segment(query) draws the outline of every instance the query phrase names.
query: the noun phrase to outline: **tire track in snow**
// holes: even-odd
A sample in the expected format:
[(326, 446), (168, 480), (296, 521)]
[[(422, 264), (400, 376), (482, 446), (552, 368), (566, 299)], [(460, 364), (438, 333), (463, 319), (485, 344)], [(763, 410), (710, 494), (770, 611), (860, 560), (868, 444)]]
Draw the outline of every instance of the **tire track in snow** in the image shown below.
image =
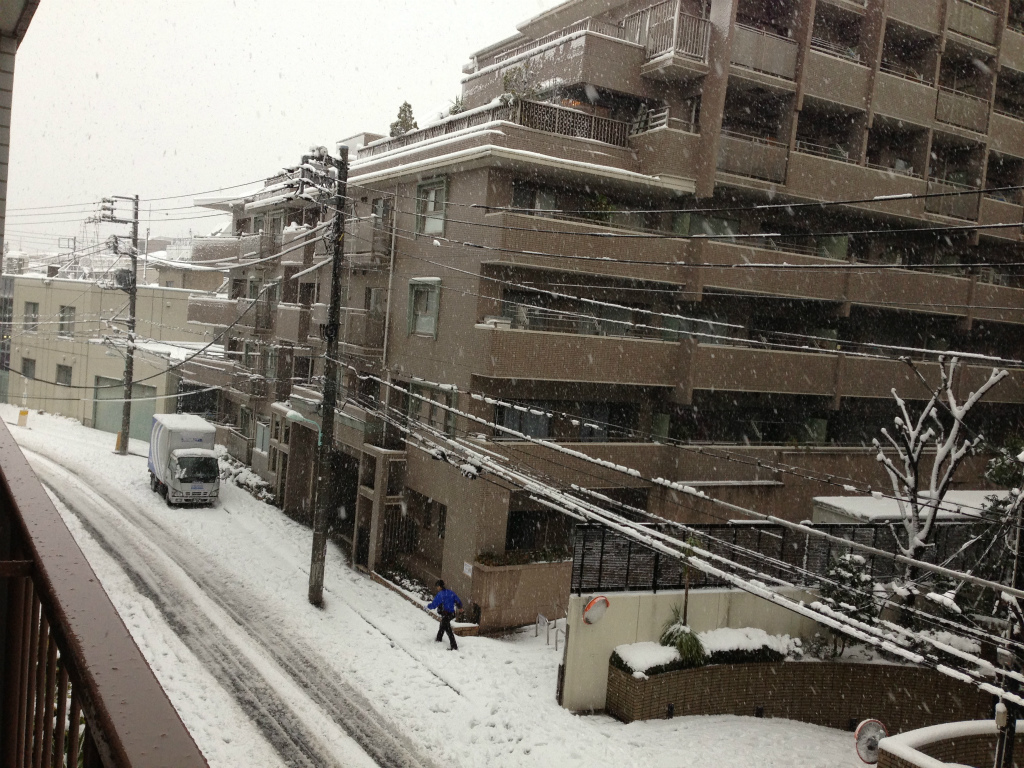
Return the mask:
[[(46, 456), (23, 449), (51, 479), (43, 481), (79, 520), (102, 548), (118, 563), (143, 595), (151, 600), (177, 634), (236, 699), (288, 765), (317, 766), (338, 764), (292, 708), (283, 700), (255, 666), (245, 661), (236, 644), (216, 629), (194, 600), (174, 584), (179, 577), (165, 568), (161, 572), (112, 515), (99, 508), (105, 506), (146, 541), (156, 546), (272, 658), (285, 674), (377, 763), (388, 768), (431, 768), (433, 763), (421, 756), (408, 740), (380, 716), (363, 695), (347, 683), (324, 674), (327, 665), (313, 650), (288, 637), (240, 590), (229, 590), (230, 576), (194, 553), (155, 522), (84, 483), (73, 470)], [(72, 501), (58, 486), (69, 484), (84, 486)], [(89, 494), (97, 496), (94, 504), (89, 504)], [(91, 514), (82, 507), (95, 506)]]

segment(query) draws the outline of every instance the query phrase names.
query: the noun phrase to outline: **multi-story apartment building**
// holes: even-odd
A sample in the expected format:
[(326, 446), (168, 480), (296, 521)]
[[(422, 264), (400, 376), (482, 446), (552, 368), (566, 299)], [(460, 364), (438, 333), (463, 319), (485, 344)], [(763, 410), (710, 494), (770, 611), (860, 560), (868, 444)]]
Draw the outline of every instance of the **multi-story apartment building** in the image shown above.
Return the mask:
[[(96, 428), (117, 433), (121, 427), (127, 300), (127, 293), (111, 283), (27, 274), (4, 275), (0, 283), (0, 304), (9, 316), (3, 321), (4, 351), (10, 362), (3, 368), (8, 381), (6, 401), (72, 417)], [(134, 397), (139, 399), (132, 409), (131, 437), (148, 441), (153, 413), (176, 411), (179, 377), (171, 364), (214, 340), (210, 329), (187, 327), (186, 319), (191, 291), (140, 284), (137, 295), (136, 327), (140, 340), (135, 357)]]
[[(483, 625), (508, 625), (563, 606), (569, 579), (564, 565), (488, 566), (566, 543), (570, 522), (499, 479), (472, 480), (405, 442), (374, 414), (416, 419), (480, 444), (558, 486), (576, 482), (674, 519), (713, 520), (719, 512), (643, 478), (681, 480), (721, 498), (794, 519), (810, 518), (811, 497), (837, 493), (830, 481), (881, 484), (870, 441), (893, 416), (892, 389), (911, 401), (928, 395), (909, 363), (950, 348), (1019, 359), (1024, 300), (1021, 260), (1024, 166), (1024, 11), (1016, 2), (953, 0), (731, 0), (647, 2), (572, 0), (522, 24), (517, 35), (473, 55), (462, 84), (465, 112), (397, 138), (365, 140), (352, 165), (345, 284), (346, 417), (338, 433), (345, 486), (337, 528), (352, 543), (355, 562), (373, 569), (396, 561), (427, 579), (440, 575), (480, 606)], [(311, 479), (317, 420), (315, 386), (275, 409), (269, 440), (290, 453), (285, 505), (297, 510)], [(1024, 380), (1016, 370), (972, 414), (973, 426), (997, 443), (1020, 431)], [(640, 471), (635, 477), (508, 436), (501, 427), (563, 443), (593, 457)], [(961, 488), (984, 487), (979, 456), (960, 475)], [(327, 296), (326, 268), (306, 272), (310, 295)], [(962, 369), (963, 392), (989, 372), (981, 363)], [(311, 299), (311, 330), (326, 316)], [(384, 378), (391, 386), (350, 374), (353, 369)], [(289, 407), (305, 420), (284, 423)]]

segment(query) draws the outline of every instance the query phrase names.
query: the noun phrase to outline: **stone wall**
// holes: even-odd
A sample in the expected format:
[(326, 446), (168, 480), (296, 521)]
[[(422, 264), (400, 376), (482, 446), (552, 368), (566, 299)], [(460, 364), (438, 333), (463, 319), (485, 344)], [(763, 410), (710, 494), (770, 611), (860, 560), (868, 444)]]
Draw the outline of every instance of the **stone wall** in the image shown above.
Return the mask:
[(786, 718), (839, 729), (851, 729), (863, 719), (874, 718), (883, 722), (891, 735), (938, 723), (991, 717), (993, 703), (992, 696), (929, 669), (885, 664), (856, 664), (833, 662), (786, 662), (763, 664), (714, 665), (654, 675), (647, 679), (637, 679), (609, 665), (606, 711), (624, 722), (666, 717), (671, 704), (674, 716), (727, 714)]

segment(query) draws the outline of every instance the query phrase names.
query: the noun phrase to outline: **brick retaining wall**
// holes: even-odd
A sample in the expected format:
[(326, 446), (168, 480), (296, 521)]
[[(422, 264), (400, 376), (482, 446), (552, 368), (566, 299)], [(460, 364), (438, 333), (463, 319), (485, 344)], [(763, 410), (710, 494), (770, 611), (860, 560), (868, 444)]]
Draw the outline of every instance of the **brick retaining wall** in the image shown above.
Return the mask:
[[(961, 732), (949, 737), (947, 725), (947, 738), (942, 738), (942, 733), (929, 733), (930, 729), (908, 732), (899, 737), (885, 740), (880, 747), (878, 768), (937, 768), (936, 759), (942, 764), (950, 763), (978, 768), (989, 768), (994, 764), (996, 741), (995, 724), (990, 720), (970, 723), (956, 723), (951, 727)], [(1018, 766), (1024, 764), (1024, 734), (1020, 729), (1024, 722), (1019, 722), (1014, 748), (1014, 764)]]
[(857, 664), (834, 662), (784, 662), (763, 664), (714, 665), (659, 674), (641, 681), (609, 665), (607, 712), (625, 722), (666, 717), (670, 703), (675, 716), (727, 714), (786, 718), (845, 730), (867, 717), (881, 720), (892, 734), (944, 722), (991, 718), (993, 702), (992, 696), (929, 669), (885, 664)]

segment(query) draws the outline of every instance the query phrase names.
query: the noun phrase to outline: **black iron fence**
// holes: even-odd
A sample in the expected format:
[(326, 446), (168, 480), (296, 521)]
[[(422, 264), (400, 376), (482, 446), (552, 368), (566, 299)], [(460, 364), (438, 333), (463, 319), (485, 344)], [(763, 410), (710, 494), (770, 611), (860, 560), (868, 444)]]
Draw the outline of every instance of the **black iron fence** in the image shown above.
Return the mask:
[[(888, 558), (878, 557), (824, 538), (775, 524), (737, 523), (689, 526), (697, 532), (690, 534), (676, 527), (664, 525), (648, 526), (679, 539), (695, 538), (701, 548), (755, 570), (768, 585), (776, 578), (807, 587), (817, 587), (834, 559), (849, 552), (865, 556), (867, 571), (874, 581), (886, 582), (902, 572), (902, 566)], [(683, 588), (686, 580), (685, 565), (681, 559), (664, 554), (600, 524), (576, 525), (571, 588), (573, 592), (657, 591)], [(968, 566), (977, 555), (973, 548), (963, 546), (979, 533), (976, 525), (938, 522), (935, 528), (931, 547), (922, 559), (956, 568)], [(846, 540), (897, 553), (896, 528), (888, 525), (818, 524), (812, 527)], [(689, 568), (690, 589), (731, 586), (729, 581)], [(751, 578), (750, 572), (740, 572), (744, 578)]]

